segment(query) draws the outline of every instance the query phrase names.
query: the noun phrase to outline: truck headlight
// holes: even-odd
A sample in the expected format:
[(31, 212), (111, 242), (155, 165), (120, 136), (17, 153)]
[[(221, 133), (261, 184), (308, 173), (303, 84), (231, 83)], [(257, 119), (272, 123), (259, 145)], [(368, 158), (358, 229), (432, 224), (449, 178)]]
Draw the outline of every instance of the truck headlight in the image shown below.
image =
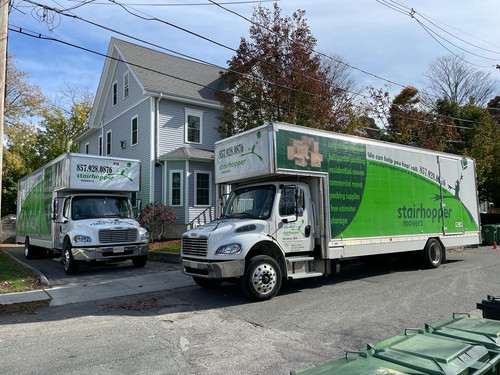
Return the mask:
[(149, 234), (146, 230), (142, 230), (144, 231), (141, 231), (140, 236), (140, 240), (143, 241), (148, 242), (149, 240)]
[(222, 255), (239, 254), (241, 251), (241, 245), (237, 243), (232, 243), (234, 244), (230, 244), (224, 245), (218, 248), (215, 252), (216, 255)]
[(92, 242), (91, 238), (89, 236), (81, 235), (77, 235), (75, 236), (74, 237), (74, 242), (77, 243), (88, 243)]

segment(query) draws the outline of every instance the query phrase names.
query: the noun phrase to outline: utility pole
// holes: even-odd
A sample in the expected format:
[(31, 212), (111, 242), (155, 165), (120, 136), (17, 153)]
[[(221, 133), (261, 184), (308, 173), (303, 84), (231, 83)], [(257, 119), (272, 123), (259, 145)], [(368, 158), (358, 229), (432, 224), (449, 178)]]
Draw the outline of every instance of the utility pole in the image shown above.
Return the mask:
[[(3, 190), (2, 185), (3, 163), (3, 140), (4, 118), (5, 105), (6, 85), (7, 59), (7, 49), (8, 27), (9, 5), (10, 0), (0, 0), (0, 73), (0, 217), (1, 219), (2, 194)], [(0, 236), (2, 236), (3, 228), (0, 220)]]

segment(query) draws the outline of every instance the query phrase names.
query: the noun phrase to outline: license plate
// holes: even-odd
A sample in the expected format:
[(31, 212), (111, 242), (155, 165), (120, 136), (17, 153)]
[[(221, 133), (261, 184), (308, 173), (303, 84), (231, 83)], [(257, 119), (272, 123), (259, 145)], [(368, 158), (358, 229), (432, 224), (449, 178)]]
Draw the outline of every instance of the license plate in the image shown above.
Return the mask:
[(113, 253), (123, 253), (124, 251), (124, 247), (115, 247), (117, 248), (113, 248)]

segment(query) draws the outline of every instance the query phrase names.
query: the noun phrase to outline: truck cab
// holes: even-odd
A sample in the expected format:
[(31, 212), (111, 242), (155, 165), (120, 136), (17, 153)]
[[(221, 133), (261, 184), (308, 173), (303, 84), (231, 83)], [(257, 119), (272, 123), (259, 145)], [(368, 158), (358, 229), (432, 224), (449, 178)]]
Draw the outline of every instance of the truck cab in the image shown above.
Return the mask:
[(141, 267), (146, 264), (148, 253), (148, 234), (146, 230), (140, 227), (134, 217), (129, 196), (117, 194), (97, 194), (70, 194), (55, 198), (53, 204), (53, 214), (52, 219), (55, 225), (53, 244), (56, 249), (61, 251), (61, 261), (66, 272), (70, 274), (76, 272), (80, 262), (85, 261), (125, 260), (132, 259), (134, 266)]
[(216, 286), (225, 279), (240, 278), (243, 291), (250, 297), (261, 300), (271, 298), (278, 292), (283, 278), (311, 274), (319, 275), (304, 265), (314, 259), (313, 255), (319, 241), (319, 233), (315, 218), (315, 209), (309, 185), (303, 182), (297, 183), (282, 181), (247, 185), (236, 188), (230, 193), (219, 219), (209, 224), (197, 227), (185, 233), (182, 238), (182, 268), (184, 273), (192, 276), (199, 285), (206, 287)]

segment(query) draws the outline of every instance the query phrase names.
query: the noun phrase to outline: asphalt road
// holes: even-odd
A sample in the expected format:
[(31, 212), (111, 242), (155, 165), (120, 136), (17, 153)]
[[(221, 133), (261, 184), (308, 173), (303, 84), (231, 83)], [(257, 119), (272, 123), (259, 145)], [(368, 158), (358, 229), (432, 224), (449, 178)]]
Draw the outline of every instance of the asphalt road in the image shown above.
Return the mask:
[(489, 247), (448, 252), (448, 263), (435, 270), (420, 270), (410, 262), (356, 263), (344, 266), (339, 275), (317, 280), (305, 280), (285, 286), (277, 297), (269, 301), (252, 303), (243, 297), (237, 285), (226, 283), (216, 290), (206, 290), (193, 286), (146, 295), (41, 309), (32, 315), (0, 315), (0, 374), (244, 374), (255, 373), (288, 374), (290, 370), (303, 370), (343, 355), (345, 351), (365, 348), (367, 343), (375, 343), (402, 332), (406, 328), (421, 327), (457, 312), (476, 312), (476, 304), (489, 294), (500, 295), (500, 252)]
[(84, 263), (80, 264), (78, 273), (74, 275), (67, 275), (59, 261), (59, 256), (52, 258), (47, 257), (36, 259), (26, 260), (24, 256), (24, 247), (13, 247), (11, 248), (3, 248), (3, 250), (43, 273), (47, 277), (52, 287), (71, 284), (86, 283), (92, 283), (133, 276), (137, 276), (146, 273), (154, 273), (177, 269), (181, 269), (179, 265), (170, 263), (148, 261), (145, 267), (141, 268), (135, 268), (130, 260), (119, 262), (104, 262)]

